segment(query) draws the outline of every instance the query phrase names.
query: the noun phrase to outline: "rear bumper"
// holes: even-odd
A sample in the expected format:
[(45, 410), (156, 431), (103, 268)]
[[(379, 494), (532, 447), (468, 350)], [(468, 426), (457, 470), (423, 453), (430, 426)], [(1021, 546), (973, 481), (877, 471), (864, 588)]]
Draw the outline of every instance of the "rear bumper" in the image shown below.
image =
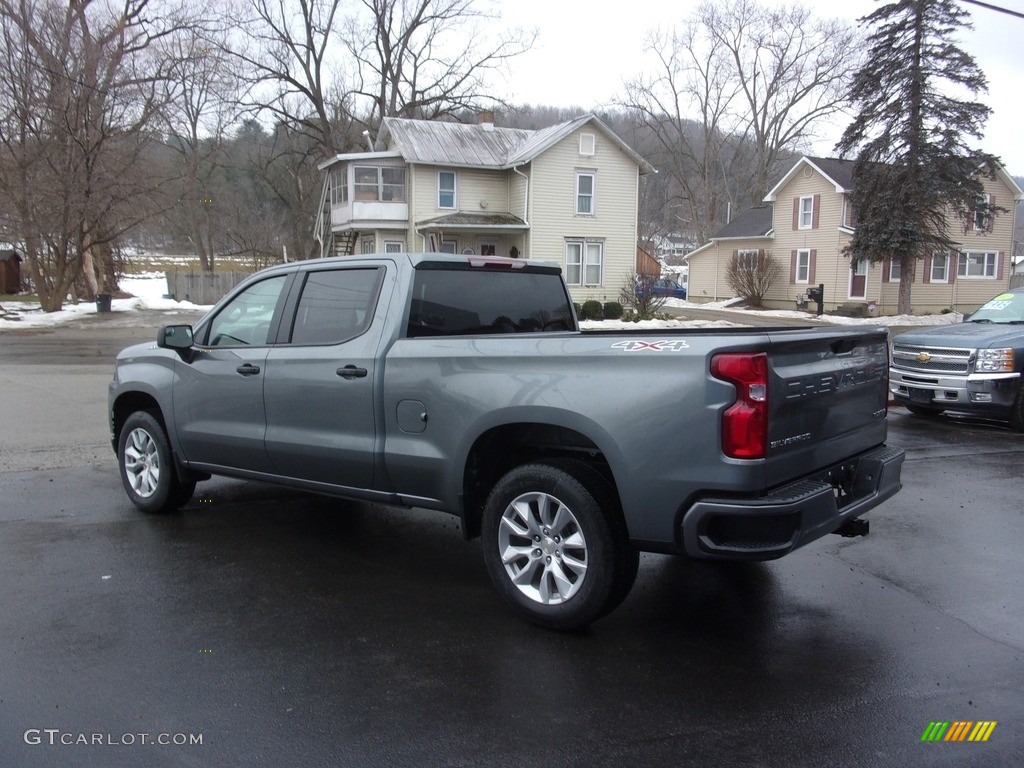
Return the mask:
[[(683, 549), (688, 556), (704, 559), (767, 560), (778, 558), (831, 532), (890, 498), (901, 488), (901, 471), (904, 455), (903, 449), (882, 446), (815, 475), (777, 489), (764, 496), (753, 498), (707, 498), (699, 500), (684, 513), (680, 526)], [(843, 493), (836, 492), (835, 484), (842, 484)]]

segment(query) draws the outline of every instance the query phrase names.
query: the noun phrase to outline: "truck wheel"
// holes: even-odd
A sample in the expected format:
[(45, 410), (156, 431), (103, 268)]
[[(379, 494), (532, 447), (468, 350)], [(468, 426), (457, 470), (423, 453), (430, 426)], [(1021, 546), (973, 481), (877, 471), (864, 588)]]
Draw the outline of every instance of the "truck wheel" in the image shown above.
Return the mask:
[(1010, 413), (1010, 427), (1015, 431), (1024, 432), (1024, 378), (1022, 378), (1018, 385), (1017, 392)]
[(117, 455), (121, 480), (128, 496), (134, 505), (144, 512), (161, 513), (173, 511), (187, 503), (194, 493), (195, 482), (183, 482), (179, 479), (165, 431), (157, 418), (150, 411), (136, 411), (127, 418), (119, 434)]
[(616, 607), (627, 595), (637, 574), (638, 554), (629, 541), (617, 500), (607, 482), (596, 472), (581, 462), (556, 460), (549, 463), (527, 464), (512, 470), (498, 481), (488, 498), (482, 516), (482, 536), (485, 562), (490, 576), (501, 596), (517, 611), (535, 624), (560, 631), (582, 628)]

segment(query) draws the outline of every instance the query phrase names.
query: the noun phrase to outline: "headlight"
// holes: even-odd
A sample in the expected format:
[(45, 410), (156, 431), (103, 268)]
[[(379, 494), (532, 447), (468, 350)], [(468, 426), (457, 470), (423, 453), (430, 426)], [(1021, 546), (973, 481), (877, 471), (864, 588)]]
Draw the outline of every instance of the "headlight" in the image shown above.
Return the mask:
[(1000, 349), (983, 349), (978, 351), (978, 355), (975, 367), (976, 372), (1007, 373), (1011, 373), (1015, 371), (1013, 349), (1007, 348)]

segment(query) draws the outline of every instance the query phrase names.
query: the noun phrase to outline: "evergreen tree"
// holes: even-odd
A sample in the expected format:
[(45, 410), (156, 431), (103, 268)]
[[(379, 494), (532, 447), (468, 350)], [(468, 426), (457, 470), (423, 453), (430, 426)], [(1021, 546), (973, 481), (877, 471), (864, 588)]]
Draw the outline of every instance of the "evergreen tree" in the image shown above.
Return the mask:
[(973, 96), (987, 91), (986, 78), (971, 56), (955, 45), (954, 34), (971, 27), (968, 15), (954, 0), (896, 0), (881, 7), (860, 21), (875, 29), (868, 38), (870, 49), (867, 63), (855, 78), (850, 97), (859, 112), (835, 148), (845, 157), (856, 153), (851, 200), (858, 221), (846, 254), (852, 259), (893, 260), (901, 264), (898, 311), (904, 315), (911, 310), (911, 289), (918, 260), (935, 253), (949, 253), (958, 246), (950, 237), (949, 217), (950, 211), (967, 228), (975, 215), (992, 216), (1001, 209), (987, 203), (981, 178), (994, 176), (999, 159), (969, 146), (970, 139), (980, 140), (990, 109), (980, 102), (956, 99), (953, 92)]

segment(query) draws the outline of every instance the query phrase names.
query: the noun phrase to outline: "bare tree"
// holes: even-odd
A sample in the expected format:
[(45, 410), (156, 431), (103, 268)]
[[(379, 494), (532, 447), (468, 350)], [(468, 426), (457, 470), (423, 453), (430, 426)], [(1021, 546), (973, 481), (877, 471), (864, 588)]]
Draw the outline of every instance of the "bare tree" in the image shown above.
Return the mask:
[(358, 0), (364, 12), (352, 16), (343, 36), (344, 46), (356, 63), (352, 93), (371, 104), (366, 120), (369, 126), (379, 127), (383, 117), (394, 116), (434, 119), (463, 110), (501, 105), (488, 88), (487, 76), (532, 47), (537, 33), (499, 26), (497, 15), (486, 10), (482, 0)]
[(173, 230), (185, 234), (204, 271), (214, 271), (217, 251), (225, 249), (223, 224), (230, 210), (226, 185), (221, 183), (226, 163), (225, 143), (228, 139), (228, 130), (238, 117), (238, 105), (242, 83), (234, 62), (226, 53), (226, 42), (220, 32), (198, 28), (190, 34), (171, 39), (164, 47), (166, 55), (177, 63), (165, 84), (167, 91), (167, 108), (164, 112), (164, 122), (168, 132), (167, 145), (178, 158), (167, 220)]
[(753, 306), (762, 307), (764, 298), (773, 284), (779, 280), (783, 273), (783, 267), (770, 251), (762, 250), (743, 254), (733, 253), (726, 267), (726, 280), (735, 292)]
[(348, 99), (337, 91), (340, 65), (330, 59), (338, 43), (337, 32), (343, 0), (244, 0), (242, 14), (235, 22), (245, 35), (236, 37), (231, 53), (243, 68), (249, 83), (248, 103), (255, 113), (270, 115), (274, 123), (288, 125), (291, 131), (299, 133), (315, 144), (321, 157), (331, 157), (344, 147), (336, 135), (336, 125), (347, 117), (341, 109)]
[(858, 66), (856, 32), (842, 22), (815, 20), (806, 8), (766, 8), (751, 0), (727, 0), (722, 3), (705, 2), (680, 27), (650, 34), (647, 47), (658, 63), (655, 73), (629, 82), (621, 105), (635, 113), (660, 150), (653, 162), (667, 171), (668, 181), (663, 204), (679, 207), (702, 242), (723, 223), (726, 204), (749, 205), (761, 200), (788, 153), (802, 150), (825, 119), (844, 108), (845, 90)]
[(0, 92), (0, 146), (3, 152), (0, 198), (14, 213), (13, 238), (22, 243), (33, 283), (45, 311), (60, 309), (68, 293), (80, 280), (87, 297), (117, 288), (113, 257), (115, 240), (153, 211), (144, 203), (153, 184), (139, 163), (146, 149), (154, 144), (153, 121), (164, 104), (161, 82), (171, 63), (154, 52), (155, 43), (181, 31), (187, 22), (177, 12), (165, 13), (151, 7), (150, 0), (126, 0), (120, 7), (84, 0), (63, 5), (53, 0), (0, 0), (0, 34), (4, 40)]

